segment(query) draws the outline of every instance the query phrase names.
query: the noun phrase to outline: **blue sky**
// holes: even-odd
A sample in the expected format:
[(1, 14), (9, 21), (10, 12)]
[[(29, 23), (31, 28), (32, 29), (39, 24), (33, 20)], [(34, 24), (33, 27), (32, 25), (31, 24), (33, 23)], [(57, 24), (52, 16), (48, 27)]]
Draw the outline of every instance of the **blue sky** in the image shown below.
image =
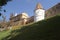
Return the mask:
[[(7, 12), (5, 13), (1, 12), (6, 16), (6, 20), (9, 20), (9, 17), (11, 13), (14, 13), (21, 14), (21, 12), (25, 12), (30, 16), (34, 15), (34, 10), (36, 6), (37, 3), (40, 3), (46, 11), (48, 9), (60, 2), (60, 0), (14, 0), (10, 2), (7, 2), (9, 3), (5, 6), (3, 6), (3, 9), (6, 9)], [(1, 16), (0, 18), (1, 20)]]

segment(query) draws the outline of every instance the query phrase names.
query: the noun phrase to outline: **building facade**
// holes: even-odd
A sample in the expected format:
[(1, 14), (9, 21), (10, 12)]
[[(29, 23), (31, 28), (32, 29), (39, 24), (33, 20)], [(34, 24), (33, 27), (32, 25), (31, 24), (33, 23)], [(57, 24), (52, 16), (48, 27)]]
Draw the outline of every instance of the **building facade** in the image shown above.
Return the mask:
[(27, 14), (28, 13), (23, 12), (23, 13), (13, 16), (15, 15), (11, 15), (10, 18), (10, 23), (11, 27), (13, 24), (14, 26), (17, 25), (25, 25), (29, 17)]
[(48, 18), (53, 16), (58, 15), (60, 14), (60, 3), (59, 3), (55, 5), (47, 10), (46, 9), (45, 17)]
[(34, 17), (34, 22), (37, 22), (45, 19), (45, 11), (41, 5), (42, 4), (38, 3), (35, 10)]
[(34, 11), (34, 15), (30, 17), (29, 17), (27, 13), (24, 12), (20, 14), (13, 16), (15, 15), (11, 14), (10, 19), (10, 23), (11, 27), (13, 24), (14, 26), (17, 25), (23, 25), (33, 22), (37, 22), (45, 19), (46, 18), (50, 18), (48, 17), (54, 16), (58, 14), (60, 14), (60, 3), (59, 3), (51, 8), (45, 11), (41, 5), (42, 4), (38, 3)]

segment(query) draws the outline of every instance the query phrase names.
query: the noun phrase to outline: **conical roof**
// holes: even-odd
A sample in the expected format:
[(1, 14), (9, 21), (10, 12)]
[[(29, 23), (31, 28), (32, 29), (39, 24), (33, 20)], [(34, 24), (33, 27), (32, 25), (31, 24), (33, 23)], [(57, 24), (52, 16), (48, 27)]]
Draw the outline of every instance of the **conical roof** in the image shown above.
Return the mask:
[(39, 9), (43, 9), (42, 5), (39, 3), (37, 3), (36, 10)]

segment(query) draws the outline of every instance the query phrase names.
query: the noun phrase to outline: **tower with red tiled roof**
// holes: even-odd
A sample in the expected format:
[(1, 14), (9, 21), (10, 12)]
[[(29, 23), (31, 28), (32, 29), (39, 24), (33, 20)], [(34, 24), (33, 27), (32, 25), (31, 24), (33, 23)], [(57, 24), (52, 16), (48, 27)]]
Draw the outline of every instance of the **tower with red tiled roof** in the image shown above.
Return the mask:
[(42, 5), (39, 3), (36, 5), (36, 10), (39, 9), (43, 9)]
[(40, 3), (38, 3), (35, 9), (34, 18), (35, 23), (36, 22), (44, 19), (45, 17), (45, 11)]

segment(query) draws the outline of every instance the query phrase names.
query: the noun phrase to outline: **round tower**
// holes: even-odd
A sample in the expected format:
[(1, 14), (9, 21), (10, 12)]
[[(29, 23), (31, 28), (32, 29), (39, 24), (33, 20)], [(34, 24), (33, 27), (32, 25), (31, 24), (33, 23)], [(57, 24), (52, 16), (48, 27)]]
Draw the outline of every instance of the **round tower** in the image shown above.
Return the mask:
[(34, 22), (37, 22), (43, 20), (45, 17), (45, 11), (41, 5), (42, 4), (38, 3), (35, 10), (34, 17)]

